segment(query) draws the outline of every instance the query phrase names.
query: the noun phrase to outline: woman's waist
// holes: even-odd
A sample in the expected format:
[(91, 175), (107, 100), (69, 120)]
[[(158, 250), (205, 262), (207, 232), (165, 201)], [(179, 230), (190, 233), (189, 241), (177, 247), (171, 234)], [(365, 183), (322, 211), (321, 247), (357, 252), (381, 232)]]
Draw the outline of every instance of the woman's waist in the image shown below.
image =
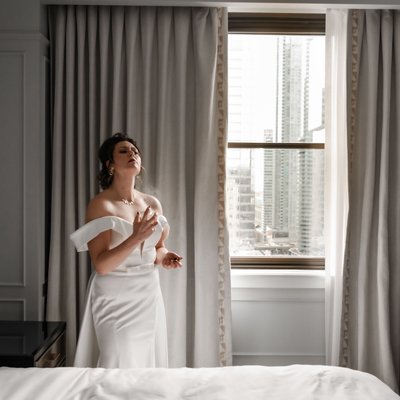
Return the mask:
[(147, 264), (131, 265), (121, 265), (119, 266), (114, 270), (108, 273), (114, 275), (120, 275), (135, 274), (145, 272), (149, 272), (153, 271), (157, 268), (155, 264), (153, 263), (145, 263)]

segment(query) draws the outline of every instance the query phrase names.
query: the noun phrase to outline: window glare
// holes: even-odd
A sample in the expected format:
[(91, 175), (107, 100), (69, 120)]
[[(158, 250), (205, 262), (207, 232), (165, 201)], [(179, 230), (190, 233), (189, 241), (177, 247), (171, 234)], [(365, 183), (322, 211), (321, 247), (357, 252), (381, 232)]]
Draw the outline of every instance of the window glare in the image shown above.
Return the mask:
[[(228, 46), (228, 142), (287, 143), (325, 143), (324, 117), (325, 37), (300, 35), (293, 36), (249, 34), (229, 34)], [(267, 149), (229, 148), (227, 154), (227, 196), (230, 239), (230, 251), (232, 256), (301, 256), (324, 257), (324, 149)]]
[[(228, 129), (228, 141), (261, 142), (265, 141), (278, 142), (324, 142), (323, 118), (324, 106), (324, 66), (325, 38), (320, 36), (301, 36), (230, 34), (228, 42), (228, 71), (229, 89), (228, 108), (229, 112)], [(305, 137), (304, 131), (314, 133)], [(291, 129), (281, 126), (287, 123)]]

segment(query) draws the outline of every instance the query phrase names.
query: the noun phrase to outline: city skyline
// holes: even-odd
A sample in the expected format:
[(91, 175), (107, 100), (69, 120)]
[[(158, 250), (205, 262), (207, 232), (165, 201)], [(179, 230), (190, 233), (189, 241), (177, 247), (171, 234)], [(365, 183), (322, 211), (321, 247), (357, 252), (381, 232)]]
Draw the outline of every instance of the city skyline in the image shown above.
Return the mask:
[[(323, 150), (239, 149), (228, 149), (228, 179), (227, 192), (231, 242), (231, 253), (243, 255), (323, 255)], [(246, 35), (230, 39), (229, 56), (229, 118), (228, 129), (229, 141), (286, 142), (304, 143), (324, 141), (324, 126), (323, 78), (324, 65), (320, 63), (323, 42), (319, 37), (277, 36)]]

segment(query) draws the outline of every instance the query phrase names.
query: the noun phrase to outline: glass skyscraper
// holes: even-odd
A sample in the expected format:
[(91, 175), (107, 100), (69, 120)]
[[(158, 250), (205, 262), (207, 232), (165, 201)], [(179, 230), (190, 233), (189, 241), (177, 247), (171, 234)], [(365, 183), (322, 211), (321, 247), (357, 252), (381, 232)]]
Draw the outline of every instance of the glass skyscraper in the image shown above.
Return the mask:
[[(323, 215), (324, 163), (323, 150), (305, 149), (261, 149), (230, 149), (228, 153), (228, 202), (231, 248), (233, 254), (254, 255), (323, 255)], [(243, 37), (232, 45), (229, 50), (229, 141), (238, 141), (272, 143), (311, 143), (324, 141), (323, 96), (323, 87), (319, 88), (319, 101), (315, 108), (315, 88), (309, 88), (312, 81), (312, 64), (316, 62), (311, 53), (313, 37), (289, 36), (275, 36), (272, 51), (261, 57), (260, 65), (251, 65), (253, 52), (260, 52), (259, 42), (248, 45)], [(275, 82), (275, 90), (269, 90), (274, 97), (274, 104), (267, 109), (258, 111), (259, 106), (267, 103), (263, 100), (263, 91), (257, 96), (257, 76)], [(269, 115), (269, 119), (249, 117), (248, 108)], [(276, 66), (268, 76), (264, 77), (263, 67), (273, 61)]]

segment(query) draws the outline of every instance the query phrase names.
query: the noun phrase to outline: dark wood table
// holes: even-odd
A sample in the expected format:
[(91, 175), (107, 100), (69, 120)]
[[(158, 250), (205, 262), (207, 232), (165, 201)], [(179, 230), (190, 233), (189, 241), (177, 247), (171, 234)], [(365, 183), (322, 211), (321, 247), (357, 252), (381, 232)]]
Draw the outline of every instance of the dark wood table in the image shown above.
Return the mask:
[(65, 336), (66, 322), (32, 321), (0, 321), (0, 366), (15, 367), (59, 367), (65, 365)]

